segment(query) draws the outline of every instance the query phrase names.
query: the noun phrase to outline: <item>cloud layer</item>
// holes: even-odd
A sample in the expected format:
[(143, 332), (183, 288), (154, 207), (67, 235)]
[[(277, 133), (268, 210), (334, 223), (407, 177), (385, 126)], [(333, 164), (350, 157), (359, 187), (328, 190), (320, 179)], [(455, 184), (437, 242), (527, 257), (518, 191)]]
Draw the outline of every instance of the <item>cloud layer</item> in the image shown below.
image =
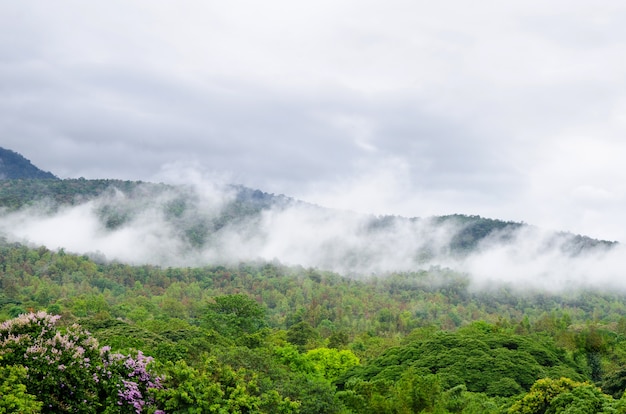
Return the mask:
[(53, 4), (27, 0), (0, 4), (0, 145), (20, 152), (43, 169), (64, 177), (158, 179), (168, 164), (195, 164), (232, 178), (233, 182), (326, 205), (369, 213), (414, 216), (461, 213), (516, 220), (603, 238), (626, 240), (626, 181), (625, 156), (626, 60), (622, 58), (626, 35), (626, 9), (619, 0), (594, 4), (584, 1), (447, 2), (440, 4), (398, 0), (297, 3), (282, 0), (211, 2), (193, 1), (57, 1)]
[(251, 204), (233, 204), (239, 197), (232, 187), (199, 182), (195, 188), (158, 190), (146, 185), (128, 195), (116, 190), (78, 205), (54, 208), (44, 204), (0, 215), (0, 231), (11, 240), (23, 242), (131, 264), (152, 264), (164, 266), (196, 266), (220, 264), (236, 264), (242, 261), (277, 260), (285, 264), (319, 268), (358, 278), (373, 275), (383, 276), (391, 272), (413, 272), (440, 267), (449, 268), (468, 275), (474, 288), (488, 289), (503, 283), (522, 289), (531, 288), (550, 291), (560, 291), (582, 287), (626, 290), (626, 284), (620, 276), (626, 269), (623, 247), (589, 246), (581, 251), (582, 240), (570, 234), (549, 232), (532, 226), (514, 226), (501, 228), (467, 251), (454, 249), (455, 238), (466, 224), (459, 220), (411, 219), (365, 215), (326, 209), (303, 203), (277, 203), (251, 214)]

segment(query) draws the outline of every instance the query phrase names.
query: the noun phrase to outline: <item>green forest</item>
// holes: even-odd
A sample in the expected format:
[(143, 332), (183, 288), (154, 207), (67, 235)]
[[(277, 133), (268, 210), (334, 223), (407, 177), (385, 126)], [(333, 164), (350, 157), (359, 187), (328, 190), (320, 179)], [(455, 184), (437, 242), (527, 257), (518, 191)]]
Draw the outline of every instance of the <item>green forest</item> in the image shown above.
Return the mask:
[[(626, 413), (626, 294), (615, 290), (571, 290), (559, 293), (536, 290), (520, 291), (503, 283), (482, 291), (473, 289), (469, 275), (441, 266), (410, 272), (351, 275), (271, 261), (256, 261), (188, 267), (132, 265), (10, 240), (3, 237), (0, 246), (0, 413), (497, 413)], [(106, 180), (0, 180), (0, 200), (5, 213), (46, 202), (46, 212), (104, 194), (113, 186), (130, 194), (139, 184)], [(256, 214), (272, 205), (294, 202), (284, 198), (238, 187), (238, 194), (218, 217), (192, 222), (184, 212), (194, 201), (180, 188), (180, 196), (167, 204), (169, 218), (179, 224), (191, 247), (204, 243), (224, 223)], [(438, 218), (467, 221), (466, 231), (453, 240), (458, 254), (475, 247), (478, 240), (495, 230), (522, 224), (462, 216)], [(99, 212), (107, 229), (123, 225), (137, 210), (103, 208)], [(574, 239), (576, 251), (607, 243), (580, 236)], [(159, 192), (168, 185), (150, 184), (145, 191)], [(372, 225), (384, 226), (387, 219), (379, 217)]]

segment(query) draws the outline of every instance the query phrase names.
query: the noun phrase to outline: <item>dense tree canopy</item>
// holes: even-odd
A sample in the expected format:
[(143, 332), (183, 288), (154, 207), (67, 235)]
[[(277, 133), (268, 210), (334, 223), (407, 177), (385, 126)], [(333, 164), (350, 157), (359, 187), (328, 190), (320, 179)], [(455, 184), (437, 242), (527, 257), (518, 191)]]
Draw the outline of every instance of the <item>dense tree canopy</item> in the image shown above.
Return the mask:
[[(265, 261), (195, 267), (134, 266), (0, 240), (0, 412), (64, 412), (203, 413), (254, 412), (281, 413), (489, 413), (626, 412), (626, 295), (618, 291), (519, 292), (503, 284), (485, 292), (472, 289), (467, 275), (440, 267), (408, 272), (346, 277), (336, 273)], [(104, 232), (121, 227), (139, 211), (146, 192), (174, 191), (162, 214), (188, 239), (190, 248), (200, 248), (216, 229), (245, 215), (253, 216), (277, 202), (273, 196), (241, 188), (221, 216), (193, 218), (194, 198), (181, 189), (173, 190), (165, 185), (83, 180), (57, 180), (45, 185), (38, 180), (0, 181), (0, 204), (11, 210), (52, 199), (48, 207), (79, 202), (80, 197), (106, 196), (112, 185), (125, 194), (125, 203), (108, 202), (98, 205)], [(460, 253), (491, 231), (515, 224), (463, 216), (440, 218), (464, 222), (464, 231), (455, 242)], [(369, 231), (391, 224), (393, 218), (374, 218)], [(594, 244), (592, 240), (580, 239), (581, 246)]]

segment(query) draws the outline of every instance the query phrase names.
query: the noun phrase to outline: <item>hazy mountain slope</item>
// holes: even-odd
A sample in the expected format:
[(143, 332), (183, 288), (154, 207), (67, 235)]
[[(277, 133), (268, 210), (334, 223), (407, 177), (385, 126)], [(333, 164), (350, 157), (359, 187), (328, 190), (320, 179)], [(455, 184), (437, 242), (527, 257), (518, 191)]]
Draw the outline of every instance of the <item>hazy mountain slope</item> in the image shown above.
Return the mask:
[[(215, 263), (231, 264), (253, 260), (278, 260), (284, 263), (324, 269), (354, 275), (427, 269), (431, 266), (446, 266), (462, 271), (473, 271), (493, 277), (520, 278), (529, 263), (539, 263), (547, 269), (533, 270), (530, 274), (543, 274), (559, 268), (575, 267), (575, 274), (597, 265), (561, 263), (571, 257), (582, 257), (582, 252), (594, 252), (611, 247), (612, 243), (566, 233), (545, 232), (528, 225), (473, 216), (456, 215), (425, 218), (365, 215), (323, 208), (286, 197), (238, 186), (205, 183), (201, 185), (170, 185), (114, 180), (7, 180), (0, 182), (0, 231), (12, 240), (38, 244), (135, 264), (154, 264), (168, 266), (200, 266)], [(486, 253), (497, 255), (482, 261)], [(497, 260), (504, 263), (484, 268)]]
[[(164, 206), (164, 214), (174, 222), (185, 214), (188, 226), (196, 228), (186, 230), (195, 234), (195, 245), (202, 244), (209, 233), (223, 227), (228, 223), (259, 215), (264, 211), (296, 205), (333, 213), (329, 210), (304, 203), (282, 195), (278, 196), (240, 186), (231, 185), (220, 188), (208, 188), (216, 203), (223, 204), (224, 198), (229, 198), (219, 215), (211, 218), (207, 224), (206, 214), (198, 203), (199, 198), (207, 196), (199, 193), (206, 189), (139, 182), (103, 179), (93, 180), (78, 179), (60, 180), (33, 180), (33, 178), (57, 178), (51, 173), (42, 171), (21, 155), (13, 151), (0, 148), (0, 178), (13, 179), (0, 182), (0, 206), (11, 211), (37, 204), (55, 210), (63, 206), (76, 205), (108, 195), (110, 203), (101, 206), (100, 217), (108, 229), (114, 229), (128, 222), (134, 214), (140, 214), (142, 205), (146, 207), (167, 192), (172, 199)], [(451, 236), (447, 248), (453, 252), (468, 252), (477, 248), (482, 241), (496, 237), (502, 242), (510, 241), (510, 233), (525, 226), (521, 223), (457, 214), (426, 219), (436, 226), (455, 227), (457, 231)], [(366, 218), (365, 233), (370, 234), (389, 229), (399, 223), (406, 225), (425, 220), (420, 218), (405, 218), (393, 216), (371, 217)], [(565, 248), (574, 253), (597, 246), (610, 246), (612, 242), (600, 241), (583, 236), (562, 233), (568, 240)], [(116, 191), (128, 200), (134, 200), (136, 205), (129, 210), (128, 203), (111, 197)]]
[(27, 159), (15, 152), (4, 148), (0, 148), (0, 179), (57, 179), (52, 173), (43, 171), (35, 166)]
[(529, 225), (475, 216), (455, 215), (421, 218), (368, 215), (330, 209), (240, 186), (195, 181), (182, 185), (171, 185), (117, 180), (57, 180), (20, 179), (0, 181), (0, 234), (11, 240), (89, 255), (100, 260), (114, 260), (131, 264), (148, 264), (164, 266), (201, 266), (263, 260), (328, 270), (354, 276), (418, 271), (435, 267), (443, 267), (470, 274), (475, 285), (490, 287), (496, 281), (525, 287), (531, 283), (539, 288), (556, 289), (578, 285), (616, 285), (626, 271), (621, 250), (614, 243), (572, 234), (548, 231)]
[[(105, 180), (66, 179), (62, 180), (6, 180), (0, 182), (0, 206), (10, 211), (36, 205), (49, 211), (55, 211), (64, 206), (74, 206), (98, 199), (99, 218), (107, 229), (112, 230), (128, 224), (150, 206), (161, 203), (162, 213), (167, 220), (195, 235), (193, 239), (195, 245), (202, 245), (209, 234), (227, 225), (247, 219), (258, 218), (263, 212), (297, 206), (331, 215), (344, 216), (351, 214), (311, 205), (282, 195), (276, 195), (240, 186), (229, 186), (211, 189), (214, 203), (220, 206), (219, 213), (209, 212), (200, 201), (207, 194), (201, 194), (199, 189), (191, 187), (117, 180)], [(353, 214), (365, 219), (366, 226), (362, 230), (362, 235), (371, 235), (392, 230), (396, 226), (407, 226), (426, 221), (436, 227), (453, 227), (457, 230), (451, 236), (447, 248), (452, 252), (458, 253), (469, 252), (477, 248), (482, 241), (495, 237), (501, 242), (510, 242), (510, 232), (528, 226), (521, 223), (484, 218), (479, 216), (452, 215), (429, 218), (408, 218), (393, 216), (361, 216)], [(563, 234), (571, 238), (566, 247), (574, 253), (600, 245), (611, 246), (611, 242), (596, 240), (589, 237)]]

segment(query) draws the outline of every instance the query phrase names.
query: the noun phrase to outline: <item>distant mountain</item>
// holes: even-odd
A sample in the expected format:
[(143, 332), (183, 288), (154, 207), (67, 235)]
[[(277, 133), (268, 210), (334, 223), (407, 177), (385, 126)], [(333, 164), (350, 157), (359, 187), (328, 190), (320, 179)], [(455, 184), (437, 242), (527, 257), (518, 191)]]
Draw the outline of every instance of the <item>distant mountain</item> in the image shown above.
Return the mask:
[[(204, 189), (187, 186), (116, 180), (88, 180), (80, 178), (59, 180), (0, 180), (0, 211), (13, 212), (26, 208), (34, 208), (38, 212), (54, 213), (65, 207), (91, 203), (89, 208), (105, 234), (138, 227), (144, 217), (152, 217), (151, 224), (161, 230), (144, 238), (161, 238), (167, 228), (170, 234), (162, 240), (178, 240), (183, 251), (174, 254), (179, 256), (213, 249), (223, 251), (226, 246), (247, 246), (251, 249), (259, 249), (275, 237), (296, 238), (288, 243), (301, 243), (300, 247), (292, 246), (292, 251), (308, 248), (305, 234), (318, 234), (310, 240), (321, 256), (332, 257), (332, 269), (338, 263), (364, 267), (410, 248), (406, 253), (413, 261), (422, 262), (444, 256), (462, 257), (477, 251), (489, 243), (512, 246), (521, 230), (533, 231), (534, 227), (527, 224), (465, 215), (453, 215), (422, 218), (365, 215), (320, 207), (282, 195), (275, 195), (237, 185)], [(542, 238), (541, 250), (559, 249), (564, 255), (575, 256), (594, 249), (611, 247), (614, 243), (567, 233), (551, 233)]]
[[(86, 252), (99, 251), (130, 237), (134, 240), (127, 249), (137, 255), (133, 262), (172, 265), (204, 264), (210, 262), (278, 259), (285, 262), (353, 274), (412, 269), (426, 264), (458, 262), (487, 251), (509, 258), (551, 256), (573, 258), (613, 247), (616, 243), (568, 233), (548, 232), (527, 224), (460, 214), (428, 217), (377, 216), (324, 208), (282, 195), (275, 195), (237, 185), (219, 185), (209, 182), (198, 186), (115, 180), (57, 179), (54, 175), (40, 170), (19, 154), (0, 148), (0, 196), (0, 235), (32, 228), (20, 238), (38, 237), (39, 229), (51, 224), (44, 217), (57, 217), (56, 222), (63, 222), (63, 229), (76, 228), (84, 240), (76, 249)], [(118, 249), (103, 253), (121, 257)], [(137, 250), (143, 246), (143, 254)]]
[(0, 179), (59, 179), (51, 173), (43, 171), (35, 166), (27, 159), (15, 152), (4, 148), (0, 148)]
[(314, 209), (318, 207), (281, 195), (275, 195), (238, 185), (229, 185), (215, 190), (215, 194), (204, 194), (199, 190), (190, 186), (146, 182), (103, 179), (91, 179), (51, 179), (9, 180), (0, 181), (0, 210), (14, 212), (24, 208), (34, 207), (41, 212), (53, 213), (63, 207), (79, 205), (91, 201), (96, 202), (95, 208), (99, 220), (106, 230), (114, 231), (128, 225), (148, 210), (156, 208), (163, 217), (164, 221), (180, 230), (180, 235), (193, 247), (203, 246), (212, 234), (226, 226), (235, 224), (245, 220), (253, 221), (265, 211), (286, 208), (290, 206), (307, 206)]

